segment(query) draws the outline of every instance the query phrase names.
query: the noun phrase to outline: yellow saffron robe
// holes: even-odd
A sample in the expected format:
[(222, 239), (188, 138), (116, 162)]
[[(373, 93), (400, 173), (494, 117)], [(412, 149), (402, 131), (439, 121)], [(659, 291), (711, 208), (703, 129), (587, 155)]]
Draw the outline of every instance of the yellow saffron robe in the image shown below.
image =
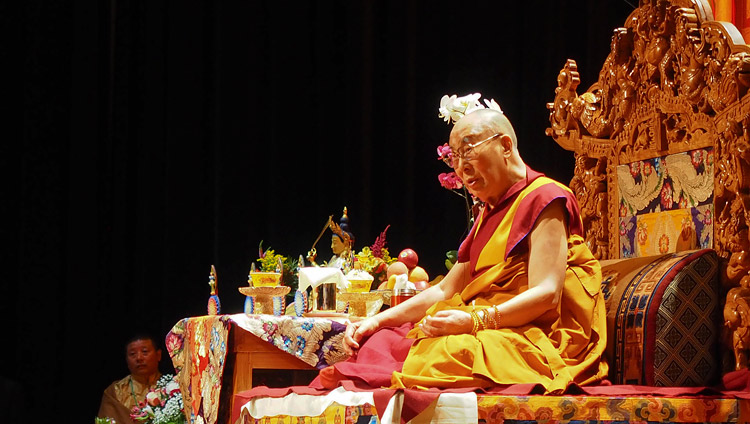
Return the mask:
[(568, 188), (527, 168), (527, 179), (515, 185), (498, 204), (504, 214), (489, 220), (497, 227), (493, 228), (484, 220), (486, 209), (479, 217), (468, 240), (474, 244), (471, 248), (476, 249), (471, 261), (473, 278), (460, 293), (446, 301), (436, 303), (427, 312), (428, 316), (445, 309), (477, 310), (499, 304), (528, 289), (527, 274), (527, 237), (538, 215), (553, 199), (565, 198), (568, 215), (568, 253), (566, 277), (559, 305), (528, 324), (521, 327), (480, 330), (476, 335), (466, 334), (427, 338), (416, 325), (408, 336), (417, 339), (410, 349), (402, 370), (392, 374), (392, 388), (442, 388), (487, 387), (507, 384), (526, 383), (542, 384), (548, 393), (559, 393), (572, 383), (582, 385), (595, 383), (607, 377), (608, 367), (603, 357), (606, 343), (606, 316), (603, 296), (600, 291), (601, 268), (581, 238), (582, 226), (575, 197)]

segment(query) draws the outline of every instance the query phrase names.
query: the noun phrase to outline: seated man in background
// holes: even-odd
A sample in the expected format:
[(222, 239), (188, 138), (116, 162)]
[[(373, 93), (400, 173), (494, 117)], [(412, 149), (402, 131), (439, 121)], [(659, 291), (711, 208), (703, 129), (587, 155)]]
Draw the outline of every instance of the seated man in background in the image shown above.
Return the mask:
[(156, 341), (151, 335), (143, 334), (138, 334), (128, 340), (125, 351), (125, 357), (130, 374), (124, 378), (114, 382), (105, 389), (101, 402), (98, 417), (115, 419), (118, 424), (132, 423), (130, 416), (134, 406), (145, 401), (146, 394), (155, 387), (156, 383), (161, 376), (159, 368), (162, 352)]
[(479, 109), (459, 119), (449, 137), (453, 168), (467, 189), (485, 204), (471, 231), (460, 247), (458, 261), (442, 281), (408, 300), (377, 315), (348, 325), (343, 343), (345, 350), (354, 357), (323, 370), (312, 385), (333, 388), (343, 380), (363, 381), (372, 387), (389, 386), (396, 388), (435, 388), (487, 387), (520, 383), (534, 383), (543, 386), (547, 393), (563, 391), (569, 384), (594, 384), (607, 377), (608, 366), (602, 356), (606, 343), (606, 317), (604, 299), (600, 291), (601, 267), (584, 243), (579, 209), (575, 196), (570, 189), (529, 168), (519, 156), (515, 132), (504, 113), (491, 109)]

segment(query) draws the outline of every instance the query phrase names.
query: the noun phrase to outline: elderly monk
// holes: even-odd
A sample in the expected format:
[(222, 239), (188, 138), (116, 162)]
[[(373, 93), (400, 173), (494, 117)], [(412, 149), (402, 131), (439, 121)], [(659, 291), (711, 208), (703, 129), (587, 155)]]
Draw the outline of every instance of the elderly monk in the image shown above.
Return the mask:
[[(330, 389), (343, 379), (363, 380), (372, 385), (377, 383), (367, 377), (368, 367), (357, 356), (370, 343), (369, 361), (395, 364), (390, 380), (391, 388), (440, 388), (487, 387), (518, 383), (540, 383), (548, 393), (563, 391), (571, 382), (582, 385), (598, 382), (607, 376), (608, 367), (602, 356), (606, 342), (606, 319), (604, 300), (600, 291), (601, 273), (599, 264), (584, 243), (579, 208), (572, 190), (527, 167), (518, 152), (515, 132), (506, 116), (493, 109), (479, 109), (460, 119), (451, 132), (449, 144), (452, 151), (454, 170), (471, 193), (485, 204), (472, 229), (460, 247), (458, 261), (442, 281), (405, 302), (372, 317), (348, 325), (344, 338), (344, 349), (354, 357), (322, 371), (317, 384)], [(398, 352), (384, 359), (385, 343), (407, 353), (403, 359)], [(410, 323), (417, 324), (400, 340)], [(393, 333), (385, 338), (378, 335), (383, 331)]]
[(126, 361), (130, 374), (124, 378), (114, 382), (104, 391), (98, 414), (98, 417), (115, 419), (118, 424), (133, 423), (130, 417), (133, 407), (144, 401), (149, 390), (154, 389), (161, 374), (158, 367), (162, 352), (157, 346), (155, 339), (151, 335), (145, 334), (134, 335), (127, 343), (125, 351)]

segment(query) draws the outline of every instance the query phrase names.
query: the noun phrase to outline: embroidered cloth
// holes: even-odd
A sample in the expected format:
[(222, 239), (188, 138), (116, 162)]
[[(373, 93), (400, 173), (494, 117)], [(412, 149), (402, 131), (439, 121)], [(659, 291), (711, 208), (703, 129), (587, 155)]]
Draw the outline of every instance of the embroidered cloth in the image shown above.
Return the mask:
[(321, 369), (343, 359), (345, 354), (338, 348), (346, 325), (324, 318), (301, 318), (290, 316), (256, 315), (237, 314), (186, 318), (179, 321), (166, 336), (166, 345), (176, 371), (176, 377), (183, 395), (185, 411), (191, 423), (204, 424), (213, 424), (217, 423), (223, 374), (227, 351), (229, 331), (234, 326), (239, 327), (232, 331), (247, 331), (287, 353), (296, 357), (314, 367)]

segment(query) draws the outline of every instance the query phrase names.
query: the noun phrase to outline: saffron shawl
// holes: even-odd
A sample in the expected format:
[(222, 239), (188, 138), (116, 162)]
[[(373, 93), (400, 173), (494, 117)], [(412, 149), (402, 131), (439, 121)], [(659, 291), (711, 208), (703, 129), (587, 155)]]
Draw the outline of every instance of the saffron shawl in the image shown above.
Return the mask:
[(604, 299), (600, 291), (601, 271), (599, 264), (584, 243), (578, 205), (570, 189), (527, 168), (527, 178), (513, 186), (490, 212), (484, 210), (460, 250), (459, 262), (470, 262), (471, 280), (461, 293), (446, 301), (438, 302), (427, 311), (428, 316), (445, 309), (476, 310), (501, 304), (527, 289), (528, 236), (542, 210), (554, 200), (564, 198), (568, 219), (568, 255), (564, 286), (558, 307), (545, 313), (530, 323), (521, 327), (480, 330), (476, 335), (466, 334), (427, 338), (416, 325), (407, 336), (416, 339), (409, 351), (401, 372), (393, 372), (391, 383), (394, 388), (446, 388), (485, 387), (521, 383), (542, 384), (548, 393), (562, 392), (571, 382), (582, 385), (598, 382), (607, 376), (608, 366), (603, 358), (606, 342), (606, 316)]

